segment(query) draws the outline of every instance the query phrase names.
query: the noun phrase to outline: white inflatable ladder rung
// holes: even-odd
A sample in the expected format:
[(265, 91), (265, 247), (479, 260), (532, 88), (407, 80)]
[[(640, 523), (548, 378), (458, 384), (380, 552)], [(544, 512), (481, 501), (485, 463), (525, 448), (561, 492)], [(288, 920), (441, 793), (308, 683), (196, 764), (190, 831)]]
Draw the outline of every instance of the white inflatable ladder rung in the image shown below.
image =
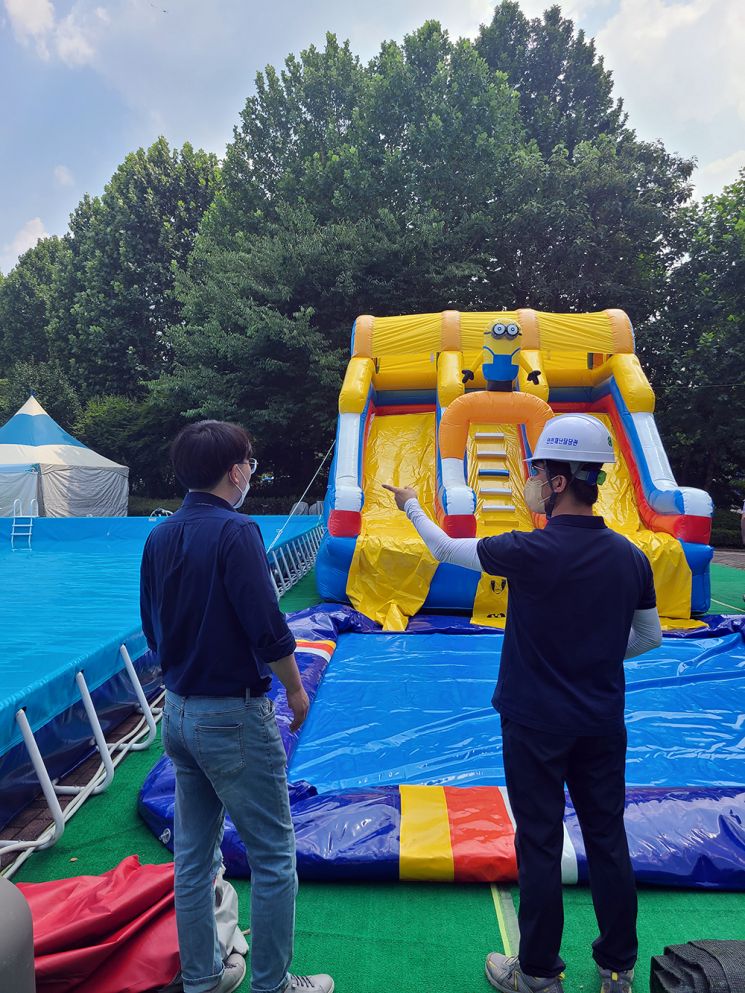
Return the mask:
[(483, 509), (486, 512), (496, 512), (500, 513), (513, 512), (517, 509), (514, 504), (503, 504), (484, 502)]
[(477, 446), (477, 455), (479, 459), (486, 458), (505, 458), (507, 454), (506, 450), (482, 446)]
[(486, 484), (480, 484), (480, 493), (487, 494), (511, 495), (513, 491), (511, 486), (501, 486)]
[(476, 440), (485, 439), (498, 440), (502, 440), (506, 437), (503, 432), (491, 431), (477, 431), (474, 436)]

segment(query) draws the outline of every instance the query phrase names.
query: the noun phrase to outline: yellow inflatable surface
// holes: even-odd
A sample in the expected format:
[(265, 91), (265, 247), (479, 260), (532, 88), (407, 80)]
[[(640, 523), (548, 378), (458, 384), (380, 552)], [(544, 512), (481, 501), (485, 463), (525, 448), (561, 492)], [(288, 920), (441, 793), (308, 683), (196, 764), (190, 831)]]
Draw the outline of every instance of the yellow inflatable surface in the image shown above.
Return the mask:
[(364, 504), (362, 514), (362, 527), (350, 569), (347, 592), (353, 606), (391, 631), (404, 631), (409, 617), (416, 613), (424, 603), (437, 565), (406, 516), (398, 510), (389, 492), (382, 488), (383, 482), (401, 486), (410, 485), (416, 489), (423, 507), (433, 517), (435, 464), (435, 413), (420, 414), (373, 416), (367, 439), (363, 476)]
[[(639, 417), (656, 468), (667, 462), (653, 424), (654, 395), (634, 352), (633, 332), (627, 316), (616, 309), (588, 315), (548, 314), (521, 309), (513, 312), (424, 314), (395, 318), (358, 317), (353, 335), (353, 353), (340, 399), (340, 416), (345, 421), (346, 461), (339, 478), (346, 483), (358, 474), (353, 431), (358, 430), (362, 454), (360, 529), (349, 570), (346, 593), (354, 606), (389, 630), (401, 630), (426, 601), (438, 566), (382, 484), (413, 485), (426, 513), (452, 534), (483, 536), (543, 526), (525, 507), (523, 489), (526, 476), (525, 453), (550, 412), (545, 400), (558, 396), (561, 412), (579, 409), (601, 418), (613, 439), (617, 462), (609, 467), (595, 512), (644, 551), (653, 569), (660, 613), (667, 627), (698, 627), (691, 617), (692, 574), (681, 542), (669, 532), (650, 530), (637, 503), (639, 467), (627, 465), (628, 436), (622, 449), (615, 430), (628, 431), (618, 412), (621, 407), (627, 420)], [(478, 353), (492, 324), (520, 322), (520, 346), (514, 354), (515, 380), (487, 393)], [(508, 610), (509, 588), (499, 577), (482, 576), (472, 600), (474, 622), (503, 627)], [(662, 522), (663, 517), (644, 504), (647, 521)], [(525, 409), (525, 417), (510, 420), (514, 409)], [(605, 407), (594, 404), (597, 396), (605, 397)], [(443, 429), (437, 438), (438, 417)]]

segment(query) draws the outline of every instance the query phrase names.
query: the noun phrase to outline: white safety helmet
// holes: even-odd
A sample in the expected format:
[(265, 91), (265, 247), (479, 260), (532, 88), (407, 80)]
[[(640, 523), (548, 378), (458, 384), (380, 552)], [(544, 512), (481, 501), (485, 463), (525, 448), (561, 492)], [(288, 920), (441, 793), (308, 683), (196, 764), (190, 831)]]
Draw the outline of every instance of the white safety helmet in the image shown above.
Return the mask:
[(584, 414), (564, 414), (551, 418), (542, 430), (532, 456), (527, 462), (551, 460), (569, 463), (573, 476), (583, 479), (584, 473), (579, 470), (588, 463), (599, 466), (605, 463), (615, 463), (616, 460), (611, 437), (607, 429), (598, 418)]

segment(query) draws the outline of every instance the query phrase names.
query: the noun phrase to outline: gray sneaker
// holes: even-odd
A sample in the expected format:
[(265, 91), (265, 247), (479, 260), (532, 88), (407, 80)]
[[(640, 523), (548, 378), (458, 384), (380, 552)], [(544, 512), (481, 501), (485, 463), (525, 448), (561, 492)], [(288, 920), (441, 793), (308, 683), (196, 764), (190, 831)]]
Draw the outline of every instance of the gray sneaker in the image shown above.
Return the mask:
[(334, 982), (331, 976), (326, 974), (307, 975), (303, 976), (291, 974), (289, 983), (284, 989), (283, 993), (333, 993), (334, 989)]
[(496, 952), (488, 955), (486, 960), (485, 969), (486, 976), (491, 985), (504, 993), (559, 993), (563, 993), (562, 981), (564, 974), (551, 978), (527, 976), (521, 971), (518, 956), (508, 957)]
[(630, 993), (634, 977), (634, 970), (620, 971), (616, 971), (604, 969), (597, 965), (598, 972), (601, 979), (601, 993)]
[(228, 957), (224, 965), (224, 970), (220, 982), (208, 993), (232, 993), (241, 985), (246, 973), (246, 964), (243, 956), (238, 953), (232, 953)]

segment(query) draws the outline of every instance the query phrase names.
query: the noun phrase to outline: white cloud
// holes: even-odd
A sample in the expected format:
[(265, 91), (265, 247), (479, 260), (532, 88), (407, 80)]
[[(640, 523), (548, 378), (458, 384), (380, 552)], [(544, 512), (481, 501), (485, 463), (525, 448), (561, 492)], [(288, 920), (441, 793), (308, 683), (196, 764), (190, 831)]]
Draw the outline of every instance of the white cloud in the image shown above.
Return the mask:
[(68, 187), (73, 186), (75, 181), (72, 171), (66, 165), (58, 164), (53, 171), (55, 185), (58, 187)]
[(711, 193), (715, 194), (721, 191), (723, 187), (732, 183), (737, 179), (739, 173), (745, 166), (745, 147), (732, 154), (710, 162), (698, 169), (694, 176), (698, 191), (701, 196)]
[(38, 56), (48, 62), (51, 49), (65, 65), (73, 67), (91, 63), (94, 56), (93, 38), (97, 30), (108, 23), (108, 14), (104, 8), (99, 7), (91, 12), (84, 7), (80, 12), (77, 5), (61, 20), (57, 21), (52, 0), (3, 0), (16, 36), (24, 45), (33, 39)]
[(98, 23), (94, 25), (81, 20), (74, 10), (57, 25), (55, 32), (55, 49), (61, 60), (69, 67), (81, 66), (92, 62), (95, 54), (92, 38), (95, 28), (99, 26), (102, 19), (98, 18)]
[(48, 236), (43, 223), (38, 216), (27, 221), (16, 233), (11, 242), (3, 245), (0, 251), (0, 271), (7, 273), (15, 264), (19, 256), (35, 245), (40, 239)]
[(54, 26), (54, 9), (51, 0), (5, 0), (5, 5), (15, 36), (24, 44), (28, 44), (31, 40), (35, 43), (38, 56), (45, 60), (49, 58), (49, 53), (46, 41), (47, 36)]
[(672, 151), (696, 157), (702, 166), (700, 176), (708, 166), (734, 155), (745, 131), (745, 74), (742, 70), (742, 53), (745, 48), (745, 21), (740, 0), (682, 0), (672, 3), (661, 0), (619, 0), (618, 9), (597, 34), (597, 45), (614, 75), (616, 93), (622, 96), (632, 124), (645, 139), (661, 138)]

